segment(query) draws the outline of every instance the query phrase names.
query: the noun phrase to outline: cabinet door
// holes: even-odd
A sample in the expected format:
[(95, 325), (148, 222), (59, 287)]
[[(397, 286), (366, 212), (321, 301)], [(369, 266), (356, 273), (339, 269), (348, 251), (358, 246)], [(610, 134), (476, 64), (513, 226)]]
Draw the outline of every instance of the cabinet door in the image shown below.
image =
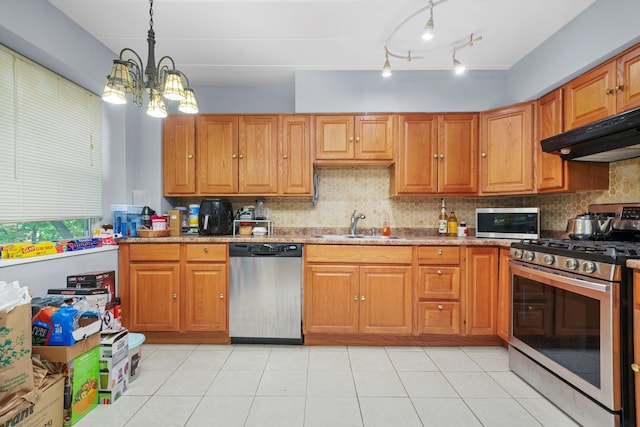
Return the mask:
[(460, 302), (420, 302), (418, 306), (419, 314), (418, 325), (420, 334), (439, 334), (456, 335), (460, 334)]
[(585, 73), (564, 86), (565, 117), (565, 131), (580, 127), (615, 114), (616, 110), (616, 95), (615, 88), (616, 70), (616, 61), (610, 61)]
[(563, 106), (562, 89), (558, 89), (540, 98), (537, 104), (537, 134), (538, 142), (535, 147), (537, 159), (536, 172), (536, 179), (537, 189), (541, 191), (557, 189), (562, 189), (564, 186), (564, 161), (559, 155), (543, 152), (540, 146), (540, 140), (562, 133), (563, 129)]
[(354, 141), (354, 116), (315, 116), (315, 159), (320, 160), (353, 159), (355, 154)]
[(180, 327), (179, 323), (180, 313), (179, 285), (180, 281), (180, 270), (179, 263), (134, 263), (129, 265), (129, 297), (130, 305), (129, 309), (130, 317), (129, 328), (133, 331), (178, 331)]
[(510, 329), (511, 285), (511, 279), (508, 262), (509, 260), (509, 249), (499, 249), (499, 272), (498, 295), (497, 333), (503, 340), (508, 341)]
[(358, 329), (358, 306), (360, 301), (358, 278), (358, 266), (308, 265), (305, 270), (304, 301), (304, 320), (303, 329), (305, 333), (319, 332), (324, 333), (355, 333)]
[(428, 194), (437, 192), (437, 170), (438, 160), (437, 115), (420, 114), (418, 115), (401, 115), (398, 119), (398, 135), (396, 147), (396, 160), (393, 170), (393, 194)]
[(387, 333), (406, 334), (411, 333), (412, 329), (411, 266), (388, 266), (382, 267), (360, 266), (360, 314), (359, 331), (365, 333)]
[(640, 107), (640, 47), (628, 52), (618, 59), (617, 64), (618, 70), (618, 81), (615, 89), (617, 93), (617, 112), (621, 112)]
[(163, 193), (166, 196), (193, 194), (196, 192), (196, 163), (195, 140), (195, 118), (188, 116), (169, 116), (164, 120), (163, 127)]
[[(640, 270), (634, 270), (634, 300), (633, 304), (634, 310), (633, 320), (634, 334), (634, 340), (633, 344), (634, 354), (634, 360), (631, 368), (634, 372), (634, 380), (636, 393), (635, 394), (635, 402), (636, 408), (640, 408), (640, 393), (637, 391), (640, 390), (640, 333), (637, 332), (640, 331)], [(636, 409), (636, 425), (640, 425), (640, 411)], [(629, 369), (629, 367), (625, 367), (622, 369)]]
[(445, 299), (458, 300), (460, 297), (460, 267), (452, 267), (430, 266), (432, 267), (419, 266), (418, 293), (418, 298), (431, 299)]
[(474, 114), (466, 114), (462, 115), (452, 114), (440, 116), (438, 126), (438, 191), (442, 193), (477, 193), (477, 175), (478, 115)]
[(528, 193), (533, 191), (533, 103), (525, 103), (498, 110), (481, 113), (481, 157), (480, 161), (481, 193)]
[(495, 335), (497, 322), (498, 261), (498, 248), (475, 247), (466, 249), (466, 330), (467, 335)]
[(200, 115), (197, 120), (198, 194), (204, 195), (231, 194), (237, 193), (238, 189), (238, 150), (238, 116)]
[(185, 312), (184, 331), (227, 331), (227, 269), (225, 264), (201, 263), (186, 263), (186, 278), (184, 286)]
[(313, 172), (311, 160), (311, 144), (310, 142), (311, 130), (310, 116), (281, 116), (279, 157), (280, 165), (280, 185), (279, 183), (280, 194), (289, 195), (310, 195), (312, 190), (311, 185), (312, 176)]
[(394, 116), (390, 115), (377, 115), (373, 116), (355, 116), (355, 158), (362, 160), (393, 160), (393, 139), (394, 131), (393, 120)]
[(241, 116), (239, 120), (239, 192), (247, 194), (277, 194), (278, 172), (278, 116)]

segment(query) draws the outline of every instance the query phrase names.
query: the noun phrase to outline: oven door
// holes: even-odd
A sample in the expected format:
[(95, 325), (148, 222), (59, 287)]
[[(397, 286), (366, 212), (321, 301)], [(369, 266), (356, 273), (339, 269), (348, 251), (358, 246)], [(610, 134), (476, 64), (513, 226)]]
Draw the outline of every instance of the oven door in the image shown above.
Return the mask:
[(529, 264), (513, 259), (509, 261), (512, 280), (511, 325), (509, 343), (563, 380), (612, 411), (621, 409), (619, 305), (619, 283), (602, 281)]

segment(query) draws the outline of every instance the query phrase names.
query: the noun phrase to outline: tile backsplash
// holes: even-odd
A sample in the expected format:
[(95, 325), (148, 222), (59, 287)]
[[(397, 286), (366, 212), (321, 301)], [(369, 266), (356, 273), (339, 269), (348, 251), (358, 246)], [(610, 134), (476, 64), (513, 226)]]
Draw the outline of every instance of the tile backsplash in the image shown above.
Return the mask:
[[(351, 213), (355, 210), (366, 215), (366, 219), (359, 221), (359, 229), (381, 228), (386, 212), (389, 216), (391, 228), (437, 228), (437, 219), (440, 209), (440, 197), (411, 197), (389, 198), (389, 170), (385, 168), (344, 167), (340, 168), (315, 168), (320, 178), (318, 203), (314, 207), (309, 198), (266, 197), (266, 203), (275, 228), (294, 227), (348, 228)], [(587, 210), (590, 203), (640, 202), (640, 158), (610, 164), (610, 187), (608, 191), (598, 191), (549, 195), (485, 197), (445, 197), (448, 212), (454, 211), (459, 221), (464, 220), (470, 228), (475, 228), (475, 208), (480, 207), (519, 207), (540, 206), (542, 230), (564, 231), (568, 219)], [(231, 197), (235, 211), (245, 205), (255, 205), (255, 198)], [(178, 200), (179, 204), (199, 203), (201, 198), (187, 198)]]

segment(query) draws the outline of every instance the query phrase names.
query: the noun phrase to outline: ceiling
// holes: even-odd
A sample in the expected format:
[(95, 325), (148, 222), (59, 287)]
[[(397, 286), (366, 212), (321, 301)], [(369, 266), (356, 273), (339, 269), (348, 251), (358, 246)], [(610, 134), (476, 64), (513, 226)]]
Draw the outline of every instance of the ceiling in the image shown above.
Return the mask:
[[(385, 42), (401, 22), (429, 3), (425, 0), (155, 0), (153, 7), (153, 25), (156, 35), (156, 61), (165, 54), (176, 60), (176, 67), (187, 75), (191, 86), (244, 86), (293, 84), (295, 70), (382, 70)], [(407, 21), (390, 39), (389, 51), (404, 55), (410, 50), (413, 56), (425, 56), (410, 62), (390, 57), (392, 70), (450, 70), (452, 66), (452, 49), (468, 41), (471, 33), (483, 40), (459, 51), (455, 56), (471, 70), (507, 70), (597, 0), (449, 0), (434, 7), (435, 39), (426, 43), (420, 39), (428, 14), (428, 10)], [(149, 0), (48, 0), (57, 8), (114, 52), (114, 59), (123, 47), (133, 48), (146, 63), (146, 37), (149, 26)], [(110, 64), (105, 64), (105, 76), (109, 70)]]

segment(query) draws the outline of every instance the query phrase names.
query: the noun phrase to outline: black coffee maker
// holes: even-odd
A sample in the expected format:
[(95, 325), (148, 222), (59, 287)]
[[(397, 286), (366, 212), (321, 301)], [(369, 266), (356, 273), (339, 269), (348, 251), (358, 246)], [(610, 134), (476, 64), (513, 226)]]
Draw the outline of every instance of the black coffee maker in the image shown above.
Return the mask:
[(226, 235), (232, 233), (233, 218), (234, 218), (231, 202), (227, 199), (205, 199), (201, 201), (198, 217), (198, 230), (200, 235)]
[(146, 227), (149, 229), (153, 228), (152, 227), (152, 217), (156, 212), (148, 206), (144, 206), (141, 212), (141, 225)]

